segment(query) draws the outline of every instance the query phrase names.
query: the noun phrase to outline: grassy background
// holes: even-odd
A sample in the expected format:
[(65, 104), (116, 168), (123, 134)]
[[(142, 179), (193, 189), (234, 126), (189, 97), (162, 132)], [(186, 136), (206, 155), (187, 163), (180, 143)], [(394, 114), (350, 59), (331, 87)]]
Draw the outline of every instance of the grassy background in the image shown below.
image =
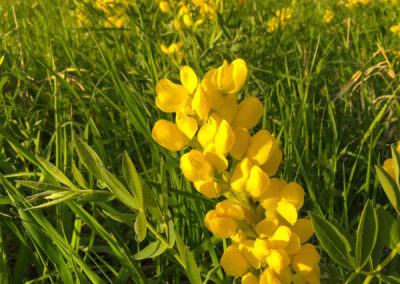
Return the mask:
[[(399, 50), (400, 38), (389, 31), (390, 26), (397, 24), (400, 7), (376, 0), (372, 4), (351, 10), (336, 1), (298, 1), (293, 7), (293, 16), (286, 28), (272, 33), (267, 33), (267, 22), (278, 9), (292, 5), (289, 1), (249, 1), (244, 7), (227, 0), (216, 21), (207, 21), (195, 31), (175, 32), (171, 25), (169, 16), (160, 12), (155, 0), (126, 1), (124, 28), (104, 28), (105, 14), (79, 1), (42, 1), (2, 0), (0, 4), (0, 55), (3, 59), (0, 69), (0, 283), (74, 282), (147, 283), (179, 283), (185, 279), (185, 271), (169, 250), (155, 259), (134, 260), (134, 255), (156, 238), (150, 231), (142, 244), (135, 240), (134, 222), (136, 214), (119, 202), (104, 196), (95, 200), (83, 194), (42, 209), (24, 210), (48, 202), (39, 192), (17, 184), (17, 180), (57, 183), (38, 164), (35, 155), (50, 161), (77, 185), (80, 179), (73, 168), (80, 169), (89, 189), (102, 190), (105, 186), (86, 171), (79, 160), (72, 143), (72, 133), (76, 132), (96, 151), (107, 169), (124, 183), (121, 165), (123, 153), (127, 151), (139, 173), (155, 197), (161, 216), (160, 220), (149, 214), (148, 220), (161, 235), (165, 233), (163, 224), (169, 222), (193, 253), (204, 280), (207, 276), (216, 283), (231, 283), (231, 279), (224, 279), (218, 260), (226, 243), (214, 238), (204, 226), (203, 216), (216, 202), (200, 196), (182, 176), (178, 166), (180, 156), (160, 148), (151, 138), (150, 131), (155, 121), (162, 117), (173, 119), (155, 108), (155, 85), (159, 79), (166, 77), (175, 81), (179, 81), (179, 68), (160, 50), (160, 45), (182, 40), (184, 56), (183, 63), (192, 66), (200, 76), (223, 61), (241, 57), (249, 64), (248, 82), (239, 97), (256, 96), (264, 102), (265, 112), (262, 122), (256, 129), (265, 128), (276, 134), (282, 146), (284, 159), (279, 175), (289, 181), (297, 181), (306, 189), (306, 202), (300, 214), (305, 215), (309, 209), (339, 223), (352, 233), (356, 230), (363, 205), (368, 198), (382, 205), (389, 204), (377, 182), (373, 166), (390, 156), (390, 145), (400, 139), (399, 128), (399, 58), (395, 57), (393, 50)], [(323, 278), (340, 283), (347, 272), (336, 267), (322, 251)], [(330, 24), (322, 23), (324, 9), (332, 9), (336, 15)], [(77, 10), (83, 5), (87, 19), (82, 25), (77, 21)], [(389, 269), (394, 270), (400, 263), (397, 258)]]

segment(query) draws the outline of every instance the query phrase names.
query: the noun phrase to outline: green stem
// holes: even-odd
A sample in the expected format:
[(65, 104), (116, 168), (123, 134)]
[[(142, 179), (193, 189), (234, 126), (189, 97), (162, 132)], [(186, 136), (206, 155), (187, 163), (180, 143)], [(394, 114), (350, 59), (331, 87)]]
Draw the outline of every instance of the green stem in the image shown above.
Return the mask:
[(392, 259), (397, 255), (398, 251), (399, 248), (397, 246), (396, 248), (392, 250), (390, 254), (379, 264), (374, 272), (378, 272), (380, 271), (391, 262)]
[(363, 283), (363, 284), (367, 284), (370, 283), (375, 276), (376, 275), (371, 275), (367, 276)]

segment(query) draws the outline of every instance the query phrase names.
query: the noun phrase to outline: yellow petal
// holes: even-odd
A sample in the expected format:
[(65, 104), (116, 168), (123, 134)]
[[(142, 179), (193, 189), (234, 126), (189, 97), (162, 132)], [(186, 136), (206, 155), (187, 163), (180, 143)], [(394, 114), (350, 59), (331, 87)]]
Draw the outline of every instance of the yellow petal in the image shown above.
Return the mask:
[(168, 2), (169, 1), (161, 1), (159, 4), (160, 10), (165, 13), (166, 13), (170, 12), (170, 6)]
[(291, 284), (293, 279), (292, 274), (290, 267), (286, 266), (283, 270), (280, 271), (279, 278), (280, 279), (282, 284)]
[(260, 280), (260, 284), (281, 284), (281, 282), (272, 268), (266, 268), (261, 275)]
[(217, 212), (215, 210), (211, 210), (206, 214), (205, 219), (204, 221), (207, 228), (212, 232), (215, 237), (223, 239), (228, 238), (236, 234), (238, 226), (237, 226), (236, 222), (232, 218), (228, 217), (219, 216)]
[(173, 24), (176, 30), (182, 30), (184, 26), (183, 25), (181, 21), (179, 19), (175, 18), (173, 21)]
[(241, 251), (243, 256), (246, 260), (253, 268), (258, 269), (260, 268), (260, 261), (253, 255), (252, 251), (254, 247), (254, 240), (246, 240), (239, 244), (239, 248)]
[(248, 177), (249, 177), (251, 168), (252, 168), (252, 164), (249, 159), (245, 158), (237, 164), (233, 172), (231, 180), (231, 186), (234, 191), (239, 192), (243, 191), (246, 185)]
[(281, 180), (276, 178), (271, 178), (270, 180), (270, 184), (267, 190), (265, 190), (261, 196), (258, 199), (263, 208), (265, 208), (267, 211), (272, 212), (276, 210), (276, 207), (278, 202), (281, 198), (281, 190), (286, 184), (285, 180)]
[(291, 237), (292, 233), (290, 229), (286, 226), (279, 226), (272, 236), (268, 239), (271, 241), (271, 248), (278, 249), (284, 249), (287, 247)]
[(231, 202), (227, 200), (223, 200), (225, 201), (220, 202), (216, 205), (216, 209), (217, 213), (221, 216), (229, 217), (239, 221), (244, 219), (245, 218), (245, 214), (243, 208), (239, 205)]
[(255, 165), (251, 168), (250, 172), (249, 177), (246, 184), (246, 191), (248, 191), (252, 197), (257, 198), (259, 197), (266, 191), (270, 184), (270, 180), (269, 178), (263, 170), (259, 167)]
[(199, 87), (200, 88), (197, 88), (192, 101), (192, 109), (196, 112), (200, 119), (205, 119), (208, 117), (210, 110), (211, 106), (210, 104), (211, 102), (207, 100), (207, 98), (203, 88)]
[(267, 257), (267, 261), (269, 268), (273, 269), (277, 274), (280, 274), (282, 270), (290, 264), (290, 259), (285, 250), (281, 249), (276, 250), (274, 248)]
[(177, 125), (167, 120), (161, 119), (156, 122), (152, 130), (152, 138), (159, 144), (163, 147), (171, 151), (177, 151), (181, 149), (188, 144), (189, 140), (179, 129)]
[(180, 160), (180, 166), (183, 173), (187, 180), (192, 181), (192, 182), (203, 181), (210, 179), (212, 177), (213, 171), (211, 164), (210, 164), (202, 153), (196, 150), (191, 150), (191, 151), (183, 155)]
[(315, 284), (320, 284), (320, 277), (321, 273), (320, 268), (318, 264), (316, 264), (313, 268), (313, 269), (310, 274), (304, 275), (304, 279), (308, 282), (306, 283)]
[(198, 82), (198, 79), (196, 74), (193, 69), (189, 66), (184, 66), (180, 67), (180, 77), (182, 85), (192, 94), (195, 90), (197, 86)]
[(270, 253), (271, 249), (270, 250), (270, 245), (268, 240), (256, 238), (256, 239), (254, 242), (253, 254), (258, 260), (262, 260), (266, 258)]
[(292, 260), (292, 268), (297, 272), (303, 275), (306, 275), (312, 272), (314, 266), (319, 263), (320, 259), (320, 255), (319, 254), (313, 245), (309, 244), (304, 244), (299, 250)]
[(227, 153), (231, 150), (234, 144), (235, 140), (235, 136), (233, 130), (225, 119), (223, 119), (220, 124), (217, 132), (215, 138), (215, 145), (217, 150), (221, 153), (225, 155)]
[(168, 48), (163, 44), (160, 45), (161, 51), (165, 54), (169, 54)]
[(277, 146), (274, 137), (266, 130), (259, 130), (251, 139), (250, 144), (247, 153), (247, 157), (252, 160), (253, 163), (257, 165), (263, 165), (271, 156), (275, 147)]
[(286, 250), (289, 255), (293, 255), (293, 254), (297, 253), (300, 248), (300, 244), (301, 245), (299, 236), (294, 232), (292, 231), (291, 237), (288, 244), (286, 248)]
[(294, 225), (292, 229), (299, 237), (302, 244), (308, 241), (314, 233), (313, 227), (311, 222), (309, 219), (301, 218), (303, 219), (298, 219), (296, 223)]
[(197, 121), (193, 117), (182, 115), (184, 114), (178, 113), (177, 114), (176, 119), (176, 123), (180, 131), (186, 135), (187, 136), (190, 141), (196, 133), (198, 128)]
[(294, 205), (296, 209), (297, 210), (298, 210), (303, 206), (304, 200), (304, 191), (302, 187), (298, 184), (294, 182), (290, 182), (290, 183), (283, 187), (281, 192), (281, 196), (282, 200), (284, 200)]
[(204, 154), (208, 162), (215, 168), (218, 173), (222, 173), (226, 170), (228, 166), (228, 162), (225, 156), (219, 152), (216, 148), (214, 143), (211, 143), (206, 146)]
[(297, 219), (297, 211), (293, 204), (283, 200), (282, 200), (277, 203), (277, 207), (276, 209), (280, 216), (281, 215), (289, 224), (293, 225), (296, 223)]
[(265, 164), (264, 163), (261, 167), (267, 174), (270, 177), (275, 175), (281, 163), (282, 159), (282, 152), (279, 148), (278, 145), (277, 147), (273, 147), (274, 149), (272, 150), (270, 155), (268, 159)]
[(234, 84), (232, 78), (232, 69), (230, 69), (228, 64), (226, 60), (224, 60), (223, 64), (219, 67), (217, 72), (218, 85), (218, 89), (223, 93), (227, 93), (232, 90), (234, 89)]
[(221, 120), (219, 116), (214, 113), (209, 116), (207, 120), (201, 127), (198, 132), (197, 137), (199, 142), (203, 148), (204, 150), (210, 143), (214, 143), (214, 139), (219, 127)]
[(157, 95), (156, 100), (156, 104), (158, 108), (165, 112), (176, 112), (184, 107), (189, 96), (189, 92), (182, 85), (176, 84), (167, 79), (161, 79), (156, 86), (156, 91)]
[(259, 280), (256, 276), (249, 272), (243, 276), (241, 280), (241, 284), (259, 284)]
[(211, 69), (205, 74), (204, 79), (211, 80), (209, 81), (213, 82), (213, 84), (217, 86), (218, 82), (218, 70), (217, 68), (213, 68)]
[(239, 160), (243, 158), (243, 157), (247, 151), (250, 141), (250, 134), (247, 130), (246, 128), (237, 128), (234, 130), (235, 142), (230, 152), (230, 153), (234, 158)]
[(209, 198), (215, 198), (219, 197), (220, 190), (221, 190), (219, 185), (211, 178), (209, 180), (203, 181), (194, 182), (194, 186), (197, 191)]
[(250, 97), (242, 101), (239, 105), (236, 115), (232, 121), (232, 127), (234, 128), (239, 127), (243, 127), (247, 129), (250, 129), (257, 125), (261, 117), (263, 116), (264, 108), (262, 104), (258, 99), (254, 97)]
[(278, 226), (279, 222), (277, 218), (275, 216), (271, 216), (271, 217), (266, 218), (261, 221), (258, 223), (257, 224), (255, 229), (257, 234), (258, 234), (259, 238), (268, 238), (272, 235), (273, 235)]
[(241, 252), (238, 248), (233, 246), (229, 246), (225, 251), (221, 258), (220, 263), (226, 273), (231, 276), (238, 277), (239, 277), (245, 274), (249, 269), (249, 265), (244, 258)]
[(238, 102), (237, 104), (236, 94), (228, 94), (230, 95), (221, 96), (222, 100), (221, 104), (216, 106), (215, 107), (216, 112), (221, 118), (225, 119), (230, 123), (231, 123), (237, 112), (238, 108)]
[(388, 158), (390, 159), (385, 160), (383, 166), (384, 170), (393, 178), (394, 181), (396, 179), (395, 175), (393, 159), (392, 158)]
[(236, 59), (232, 62), (231, 63), (229, 67), (231, 69), (230, 73), (232, 74), (233, 85), (234, 85), (233, 89), (228, 92), (231, 93), (236, 93), (242, 89), (246, 81), (248, 72), (247, 66), (245, 61), (244, 60), (239, 58), (240, 59)]

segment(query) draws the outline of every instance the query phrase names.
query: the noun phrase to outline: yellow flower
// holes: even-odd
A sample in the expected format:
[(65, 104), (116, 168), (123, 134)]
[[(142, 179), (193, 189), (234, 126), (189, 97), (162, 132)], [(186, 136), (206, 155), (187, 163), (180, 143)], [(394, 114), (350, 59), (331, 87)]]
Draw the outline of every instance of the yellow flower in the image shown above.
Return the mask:
[(298, 219), (296, 223), (293, 225), (292, 230), (294, 232), (299, 236), (300, 241), (302, 244), (308, 241), (314, 233), (313, 227), (311, 222), (309, 219), (301, 218), (302, 219)]
[(299, 236), (294, 232), (292, 231), (291, 237), (288, 244), (286, 248), (286, 252), (290, 255), (296, 254), (299, 251), (301, 244)]
[[(258, 284), (261, 282), (259, 282), (260, 280), (254, 275), (250, 272), (249, 272), (243, 276), (241, 280), (241, 284)], [(239, 0), (239, 2), (245, 1), (247, 0)]]
[(177, 125), (167, 120), (161, 119), (156, 122), (152, 130), (152, 138), (159, 144), (163, 147), (171, 151), (178, 151), (188, 144), (189, 140), (179, 129)]
[(306, 275), (312, 272), (315, 265), (319, 263), (320, 259), (320, 255), (319, 254), (313, 245), (309, 244), (304, 244), (299, 250), (292, 260), (292, 266), (295, 271), (303, 275)]
[(220, 101), (220, 105), (216, 105), (215, 108), (216, 113), (223, 119), (225, 119), (230, 123), (236, 114), (238, 109), (237, 99), (236, 98), (236, 94), (230, 94), (222, 96), (222, 100)]
[(270, 157), (277, 146), (276, 140), (273, 137), (267, 130), (259, 130), (252, 138), (246, 155), (253, 163), (257, 165), (261, 165), (265, 164)]
[(245, 158), (237, 164), (233, 172), (231, 180), (231, 186), (234, 191), (241, 192), (245, 188), (250, 172), (252, 165), (251, 161), (249, 159)]
[(176, 30), (181, 30), (183, 29), (183, 25), (181, 21), (179, 19), (175, 18), (173, 21), (173, 24)]
[(244, 258), (239, 248), (233, 246), (229, 246), (225, 251), (221, 258), (220, 263), (223, 268), (227, 274), (235, 277), (239, 277), (245, 274), (249, 269), (250, 268), (248, 263), (247, 262)]
[(272, 249), (266, 260), (270, 269), (272, 269), (279, 275), (282, 270), (290, 264), (290, 259), (287, 253), (284, 249)]
[(248, 147), (250, 143), (250, 134), (246, 128), (243, 128), (239, 127), (234, 130), (235, 142), (230, 152), (230, 153), (234, 158), (238, 160), (242, 159), (245, 154), (246, 154)]
[(225, 216), (221, 216), (215, 211), (217, 210), (210, 210), (206, 215), (204, 221), (207, 228), (212, 232), (215, 237), (222, 239), (228, 238), (234, 235), (237, 231), (238, 227), (234, 219)]
[(323, 18), (323, 22), (328, 23), (330, 23), (333, 19), (335, 14), (334, 13), (332, 10), (327, 10), (329, 9), (325, 10), (325, 12)]
[(297, 211), (295, 207), (292, 203), (285, 201), (287, 200), (282, 200), (277, 203), (276, 211), (280, 214), (278, 215), (282, 216), (289, 224), (293, 225), (297, 222), (297, 218), (298, 216)]
[(262, 104), (258, 99), (254, 97), (250, 97), (242, 101), (239, 105), (238, 110), (236, 115), (232, 121), (232, 128), (242, 127), (248, 129), (250, 129), (257, 125), (264, 112), (264, 108)]
[(215, 136), (219, 128), (221, 121), (220, 117), (217, 114), (213, 113), (208, 118), (206, 122), (201, 126), (197, 135), (198, 140), (204, 150), (210, 143), (214, 143)]
[(193, 69), (191, 67), (187, 66), (184, 66), (180, 67), (180, 79), (182, 83), (182, 84), (191, 94), (194, 93), (195, 89), (197, 88), (198, 80), (197, 76)]
[(253, 253), (254, 245), (255, 241), (250, 239), (249, 240), (245, 240), (239, 243), (239, 248), (241, 251), (243, 256), (246, 260), (253, 268), (258, 269), (260, 268), (261, 264), (260, 260), (259, 260), (255, 257)]
[(400, 23), (396, 25), (395, 25), (391, 27), (390, 26), (390, 31), (395, 34), (399, 36), (400, 36)]
[(247, 190), (252, 197), (257, 198), (261, 196), (268, 188), (270, 184), (270, 179), (262, 169), (256, 165), (251, 168), (248, 180), (247, 181), (245, 189)]
[(291, 238), (292, 233), (290, 229), (286, 226), (279, 226), (274, 233), (269, 239), (271, 248), (276, 249), (285, 249), (288, 245)]
[(191, 26), (193, 22), (191, 16), (188, 14), (183, 15), (183, 18), (182, 18), (185, 25), (187, 26)]
[(221, 216), (228, 217), (239, 221), (244, 219), (245, 217), (245, 213), (243, 209), (240, 205), (233, 203), (227, 200), (223, 200), (225, 201), (220, 202), (216, 205), (216, 209), (217, 213)]
[(215, 198), (219, 197), (219, 194), (221, 190), (219, 185), (211, 178), (209, 180), (203, 181), (194, 182), (194, 186), (196, 190), (205, 196), (209, 198)]
[(224, 119), (223, 119), (219, 126), (218, 130), (215, 137), (215, 144), (216, 148), (219, 152), (223, 154), (227, 154), (232, 148), (235, 142), (235, 135), (231, 127), (228, 122)]
[(180, 166), (183, 173), (186, 179), (193, 182), (203, 181), (208, 180), (212, 177), (213, 173), (213, 169), (211, 165), (207, 160), (204, 154), (196, 150), (191, 150), (191, 151), (183, 155), (180, 160)]
[(281, 199), (281, 191), (283, 187), (287, 184), (284, 180), (280, 180), (276, 178), (271, 178), (269, 187), (258, 199), (262, 207), (268, 211), (271, 212), (275, 211), (277, 206), (278, 201)]
[(277, 228), (279, 224), (279, 220), (273, 215), (271, 215), (266, 218), (262, 220), (258, 223), (257, 224), (255, 229), (258, 236), (260, 238), (265, 239), (263, 238), (268, 238), (273, 235)]
[(183, 108), (186, 104), (186, 102), (189, 97), (189, 91), (183, 86), (179, 84), (176, 84), (167, 79), (161, 79), (156, 86), (156, 91), (157, 95), (156, 100), (156, 104), (158, 108), (165, 112), (176, 112)]
[(194, 95), (192, 103), (192, 109), (196, 111), (200, 119), (206, 119), (209, 114), (211, 109), (215, 109), (224, 102), (221, 95), (216, 86), (213, 82), (207, 79), (203, 79), (201, 82), (199, 87)]
[(228, 65), (226, 59), (221, 66), (217, 69), (213, 69), (208, 72), (205, 77), (211, 79), (217, 85), (219, 90), (224, 94), (234, 94), (240, 91), (243, 87), (247, 79), (247, 75), (248, 71), (246, 63), (243, 59), (236, 59)]
[(272, 268), (266, 268), (261, 275), (260, 280), (260, 284), (281, 284), (281, 282)]
[(291, 182), (282, 188), (281, 195), (282, 200), (284, 200), (294, 205), (296, 209), (297, 210), (298, 210), (303, 206), (304, 200), (304, 191), (302, 187), (298, 184), (294, 182)]
[(166, 13), (170, 12), (171, 8), (170, 10), (170, 5), (168, 1), (162, 1), (159, 3), (159, 7), (162, 12)]
[(188, 138), (188, 139), (192, 139), (193, 137), (196, 133), (198, 128), (197, 121), (193, 117), (187, 116), (183, 113), (179, 111), (176, 115), (176, 123), (180, 131), (185, 134)]
[(256, 238), (256, 239), (254, 242), (253, 255), (259, 260), (263, 260), (270, 254), (271, 250), (269, 241), (265, 239)]
[(214, 143), (211, 143), (206, 146), (204, 153), (207, 160), (216, 170), (218, 173), (222, 173), (226, 170), (228, 166), (228, 162), (224, 155), (219, 152), (216, 148)]

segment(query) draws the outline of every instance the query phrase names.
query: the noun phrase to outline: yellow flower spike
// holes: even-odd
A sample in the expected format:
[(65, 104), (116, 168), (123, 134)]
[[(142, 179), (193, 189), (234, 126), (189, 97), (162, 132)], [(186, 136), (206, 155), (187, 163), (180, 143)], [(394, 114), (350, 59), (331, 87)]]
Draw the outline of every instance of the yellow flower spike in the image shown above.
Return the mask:
[(392, 158), (388, 158), (390, 159), (385, 160), (383, 165), (383, 169), (393, 178), (394, 181), (396, 179), (395, 175), (393, 159)]
[(194, 182), (194, 186), (196, 190), (205, 196), (209, 198), (218, 198), (221, 190), (219, 185), (211, 178), (209, 180), (203, 181)]
[(268, 268), (264, 270), (260, 277), (260, 284), (281, 284), (281, 282), (272, 268)]
[(233, 246), (229, 246), (225, 251), (221, 258), (220, 263), (224, 270), (227, 274), (236, 277), (240, 277), (244, 275), (249, 269), (250, 268), (248, 263), (247, 262), (244, 258), (239, 248)]
[(245, 189), (247, 190), (252, 197), (257, 198), (261, 196), (268, 188), (270, 184), (270, 180), (268, 176), (266, 174), (260, 167), (255, 165), (251, 168), (248, 180), (247, 181)]
[(294, 205), (296, 209), (297, 210), (298, 210), (303, 206), (304, 200), (304, 191), (302, 187), (298, 184), (294, 182), (290, 182), (290, 183), (283, 187), (282, 191), (281, 192), (281, 196), (282, 200), (284, 200)]
[(244, 100), (239, 104), (237, 113), (232, 122), (232, 127), (234, 128), (239, 127), (243, 127), (247, 129), (250, 129), (257, 125), (260, 119), (263, 115), (264, 109), (263, 105), (256, 97), (251, 97)]
[(228, 92), (230, 94), (234, 94), (240, 91), (243, 87), (247, 79), (248, 70), (247, 67), (246, 63), (243, 59), (239, 58), (232, 61), (229, 67), (232, 78), (233, 84), (233, 89)]
[(292, 230), (294, 232), (298, 235), (301, 243), (302, 244), (308, 241), (314, 233), (314, 230), (311, 222), (309, 219), (301, 218), (302, 219), (298, 219), (297, 222), (293, 225)]
[(263, 238), (268, 238), (273, 235), (279, 224), (279, 222), (277, 218), (274, 216), (272, 215), (267, 218), (264, 219), (258, 223), (257, 224), (255, 230), (259, 237), (260, 238), (265, 239)]
[(264, 259), (269, 255), (271, 250), (269, 241), (264, 239), (256, 238), (256, 240), (254, 242), (254, 246), (252, 252), (255, 257), (259, 260), (263, 260)]
[(169, 113), (173, 112), (177, 112), (184, 107), (189, 96), (189, 92), (184, 86), (174, 83), (167, 79), (161, 79), (156, 86), (156, 95), (157, 93), (156, 102), (156, 106), (163, 111)]
[(204, 221), (207, 228), (212, 232), (215, 237), (222, 239), (228, 238), (236, 234), (238, 228), (237, 224), (233, 218), (221, 216), (214, 210), (210, 210), (206, 215)]
[(266, 209), (267, 211), (272, 212), (276, 210), (277, 203), (278, 203), (281, 198), (281, 191), (283, 187), (287, 184), (284, 180), (282, 180), (275, 178), (271, 178), (270, 180), (270, 184), (268, 188), (258, 199), (262, 207)]
[(267, 174), (270, 177), (275, 175), (281, 163), (282, 159), (282, 152), (279, 148), (278, 146), (272, 150), (270, 156), (266, 162), (266, 163), (261, 166), (261, 167)]
[(298, 215), (297, 216), (297, 211), (294, 205), (286, 201), (282, 200), (277, 203), (276, 211), (280, 214), (278, 215), (282, 216), (290, 225), (294, 225), (296, 223)]
[(182, 84), (191, 94), (194, 93), (195, 89), (197, 88), (198, 80), (197, 76), (193, 69), (189, 66), (184, 66), (180, 67), (180, 79)]
[(163, 147), (171, 151), (178, 151), (188, 144), (189, 140), (179, 129), (177, 125), (167, 120), (161, 119), (156, 122), (152, 130), (152, 138), (159, 144)]
[(196, 150), (191, 150), (190, 152), (186, 153), (181, 157), (180, 162), (180, 166), (183, 173), (186, 179), (193, 182), (203, 181), (207, 180), (211, 178), (213, 174), (213, 169), (211, 165), (207, 160), (205, 156), (200, 152)]
[(290, 264), (290, 259), (287, 253), (284, 249), (273, 249), (267, 257), (267, 261), (269, 268), (273, 269), (278, 275), (280, 274), (282, 270)]
[(210, 143), (214, 143), (214, 139), (219, 127), (221, 120), (219, 116), (214, 113), (209, 116), (207, 121), (201, 126), (197, 135), (197, 138), (199, 142), (203, 148), (204, 150)]
[(259, 130), (251, 139), (250, 144), (246, 156), (251, 159), (254, 164), (259, 165), (263, 165), (270, 157), (273, 152), (277, 146), (277, 144), (274, 138), (269, 131), (265, 130)]
[(245, 217), (245, 213), (243, 209), (240, 205), (233, 203), (227, 200), (223, 200), (225, 201), (219, 202), (216, 206), (216, 210), (217, 212), (220, 216), (229, 217), (236, 220), (243, 220)]
[(180, 112), (178, 112), (176, 116), (176, 122), (177, 126), (181, 132), (185, 134), (188, 138), (190, 140), (193, 138), (197, 131), (198, 127), (196, 119), (192, 118), (194, 117), (186, 116)]
[(235, 142), (235, 135), (231, 127), (228, 122), (224, 119), (223, 119), (220, 124), (217, 132), (215, 138), (215, 145), (217, 150), (221, 153), (225, 155), (226, 154), (231, 150)]
[(279, 226), (272, 236), (269, 239), (271, 246), (271, 248), (276, 249), (286, 249), (286, 248), (288, 245), (291, 238), (292, 233), (290, 229), (286, 226)]
[(252, 252), (254, 245), (255, 240), (246, 240), (239, 244), (239, 248), (241, 251), (243, 256), (250, 265), (255, 269), (259, 269), (260, 267), (260, 261), (254, 256)]
[(300, 248), (301, 245), (299, 236), (294, 232), (292, 231), (291, 237), (288, 244), (286, 248), (286, 250), (289, 255), (293, 255), (297, 253)]
[(223, 93), (227, 93), (234, 88), (234, 84), (232, 78), (232, 70), (229, 66), (226, 60), (224, 60), (223, 64), (218, 68), (217, 72), (217, 81), (218, 89)]
[(207, 145), (205, 149), (204, 154), (208, 162), (216, 169), (217, 173), (221, 173), (225, 171), (226, 170), (228, 166), (228, 162), (225, 156), (219, 152), (216, 148), (214, 143), (211, 143)]
[(230, 152), (230, 153), (234, 158), (238, 160), (242, 159), (245, 154), (246, 154), (248, 147), (250, 143), (250, 134), (247, 130), (246, 128), (237, 128), (234, 130), (235, 142)]
[(166, 13), (170, 12), (170, 5), (168, 1), (162, 1), (159, 3), (159, 7), (162, 12)]
[(178, 19), (174, 19), (173, 22), (173, 24), (176, 30), (181, 30), (183, 29), (183, 25), (181, 21)]
[(299, 273), (304, 276), (312, 272), (314, 266), (319, 263), (320, 259), (320, 255), (312, 244), (304, 244), (299, 250), (292, 260), (292, 268), (298, 273)]
[(250, 174), (250, 171), (252, 167), (252, 164), (250, 160), (246, 158), (245, 158), (237, 164), (233, 172), (231, 179), (231, 186), (234, 191), (238, 192), (242, 192), (246, 185), (248, 178)]
[(257, 277), (250, 272), (249, 272), (243, 276), (241, 280), (241, 284), (258, 284), (260, 283), (258, 277)]
[(238, 105), (236, 97), (236, 94), (230, 94), (222, 97), (222, 102), (220, 106), (216, 106), (216, 112), (221, 118), (225, 119), (230, 123), (231, 123), (236, 114), (238, 109)]

